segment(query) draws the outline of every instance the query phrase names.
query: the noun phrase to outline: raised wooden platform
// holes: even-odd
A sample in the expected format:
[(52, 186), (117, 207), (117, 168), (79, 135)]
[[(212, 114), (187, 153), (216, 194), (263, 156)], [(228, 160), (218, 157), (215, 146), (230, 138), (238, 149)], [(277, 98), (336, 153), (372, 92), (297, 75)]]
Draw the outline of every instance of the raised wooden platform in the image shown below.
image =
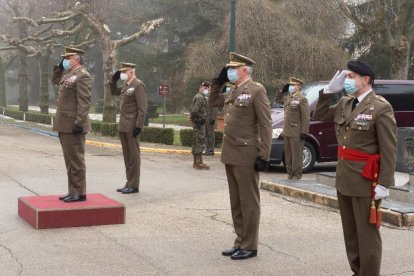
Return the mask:
[(124, 205), (101, 194), (87, 194), (87, 200), (82, 202), (66, 203), (58, 199), (58, 195), (36, 196), (26, 196), (18, 198), (18, 214), (36, 229), (57, 228), (86, 226), (116, 224), (125, 224), (125, 207)]

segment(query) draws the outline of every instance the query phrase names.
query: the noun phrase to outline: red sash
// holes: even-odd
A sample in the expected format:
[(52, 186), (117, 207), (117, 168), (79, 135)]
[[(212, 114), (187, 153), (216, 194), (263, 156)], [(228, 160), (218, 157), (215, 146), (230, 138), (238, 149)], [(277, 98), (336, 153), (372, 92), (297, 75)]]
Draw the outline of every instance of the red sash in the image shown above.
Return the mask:
[(366, 179), (373, 181), (371, 187), (371, 206), (370, 223), (375, 224), (379, 228), (381, 224), (382, 218), (380, 203), (380, 200), (376, 206), (375, 201), (375, 189), (380, 169), (380, 161), (381, 157), (380, 154), (370, 154), (360, 151), (352, 149), (347, 148), (343, 146), (338, 146), (338, 157), (342, 158), (343, 160), (347, 160), (361, 162), (366, 162), (364, 169), (361, 175)]

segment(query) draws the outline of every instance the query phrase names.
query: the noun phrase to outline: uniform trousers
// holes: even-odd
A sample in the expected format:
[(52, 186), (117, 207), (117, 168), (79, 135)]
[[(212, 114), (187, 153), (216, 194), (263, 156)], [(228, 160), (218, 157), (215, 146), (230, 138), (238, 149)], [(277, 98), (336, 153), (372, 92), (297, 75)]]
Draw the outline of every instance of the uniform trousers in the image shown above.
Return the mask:
[(67, 171), (68, 179), (68, 193), (74, 195), (86, 195), (86, 170), (84, 154), (85, 154), (85, 138), (86, 134), (82, 133), (78, 134), (66, 133), (59, 133), (59, 139), (61, 144), (66, 167)]
[(206, 122), (205, 127), (205, 142), (206, 152), (214, 152), (215, 146), (215, 136), (214, 125), (215, 124), (211, 125), (210, 122)]
[(204, 140), (205, 138), (205, 132), (204, 125), (200, 126), (196, 125), (193, 125), (193, 129), (192, 146), (192, 153), (193, 155), (198, 154), (202, 154), (203, 150), (204, 152), (205, 144)]
[(133, 135), (133, 131), (129, 132), (119, 132), (123, 153), (125, 167), (126, 169), (126, 175), (127, 181), (125, 187), (134, 188), (139, 189), (140, 179), (140, 168), (141, 162), (139, 145), (140, 143), (140, 134), (135, 137)]
[(303, 156), (303, 152), (304, 140), (299, 137), (284, 137), (285, 164), (289, 179), (302, 179)]
[(260, 196), (258, 184), (259, 180), (259, 174), (254, 170), (253, 166), (241, 166), (225, 164), (226, 171), (229, 188), (230, 199), (233, 223), (236, 235), (237, 236), (233, 245), (242, 249), (251, 250), (257, 250), (258, 246), (258, 237), (260, 217)]
[(375, 225), (369, 223), (371, 201), (371, 197), (352, 197), (342, 195), (338, 190), (337, 194), (343, 230), (347, 255), (351, 269), (356, 275), (365, 276), (376, 276), (380, 275), (380, 271), (382, 251), (382, 243), (379, 230)]

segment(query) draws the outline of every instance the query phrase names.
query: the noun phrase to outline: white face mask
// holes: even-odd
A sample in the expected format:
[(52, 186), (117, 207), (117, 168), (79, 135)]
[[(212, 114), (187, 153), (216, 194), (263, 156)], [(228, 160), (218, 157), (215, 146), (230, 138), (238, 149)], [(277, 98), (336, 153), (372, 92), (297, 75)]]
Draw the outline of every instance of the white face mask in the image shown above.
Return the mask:
[(125, 73), (121, 73), (120, 75), (120, 79), (123, 81), (127, 80), (128, 79), (128, 75)]

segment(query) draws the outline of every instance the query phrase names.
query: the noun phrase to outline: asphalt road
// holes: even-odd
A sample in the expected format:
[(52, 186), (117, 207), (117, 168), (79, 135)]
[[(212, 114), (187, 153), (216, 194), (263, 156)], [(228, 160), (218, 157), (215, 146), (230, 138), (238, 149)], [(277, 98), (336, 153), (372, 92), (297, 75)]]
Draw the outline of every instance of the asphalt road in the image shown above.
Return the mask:
[[(229, 207), (228, 189), (223, 166), (217, 156), (204, 158), (207, 164), (211, 165), (211, 171), (197, 171), (192, 168), (192, 157), (188, 155), (146, 153), (142, 154), (142, 169), (140, 194), (122, 195), (114, 190), (124, 185), (124, 168), (121, 149), (87, 146), (87, 193), (101, 193), (126, 205), (126, 224), (122, 225), (36, 230), (17, 215), (17, 200), (19, 196), (61, 194), (66, 193), (66, 171), (58, 139), (0, 123), (0, 275), (316, 275), (351, 275), (346, 259), (339, 214), (336, 210), (296, 199), (261, 191), (262, 214), (260, 228), (260, 244), (257, 258), (241, 261), (234, 261), (220, 255), (222, 250), (232, 246), (234, 236)], [(413, 229), (401, 229), (385, 226), (382, 230), (384, 247), (382, 271), (383, 275), (414, 275)], [(282, 169), (276, 166), (271, 172), (263, 173), (261, 178), (269, 180), (286, 177)], [(327, 165), (319, 169), (333, 171), (335, 166)], [(306, 174), (305, 178), (314, 178), (316, 174)]]

